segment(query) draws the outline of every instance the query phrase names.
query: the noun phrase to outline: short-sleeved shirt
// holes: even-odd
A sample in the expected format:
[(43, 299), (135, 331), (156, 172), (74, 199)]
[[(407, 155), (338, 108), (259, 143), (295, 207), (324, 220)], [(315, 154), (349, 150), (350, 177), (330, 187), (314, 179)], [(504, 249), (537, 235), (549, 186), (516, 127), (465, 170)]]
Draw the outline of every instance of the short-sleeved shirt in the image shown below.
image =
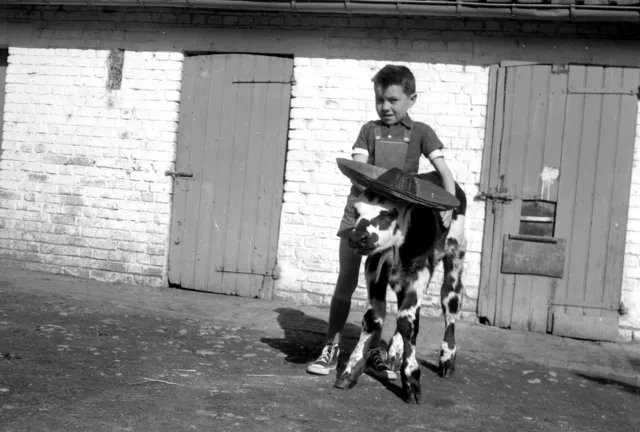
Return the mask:
[[(404, 133), (408, 128), (412, 128), (411, 135), (403, 169), (411, 174), (418, 174), (420, 156), (424, 155), (432, 160), (436, 157), (442, 156), (441, 151), (443, 145), (432, 128), (424, 123), (412, 121), (408, 115), (396, 125), (388, 126), (379, 121), (370, 121), (363, 126), (353, 148), (353, 154), (362, 154), (368, 156), (367, 163), (375, 165), (375, 128), (380, 127), (382, 138), (392, 138), (404, 140)], [(356, 187), (352, 186), (337, 235), (341, 236), (355, 225), (355, 212), (353, 205), (362, 191)]]
[[(372, 121), (368, 122), (362, 127), (358, 137), (353, 147), (353, 152), (356, 153), (367, 155), (369, 164), (375, 165), (375, 138), (374, 129), (380, 126), (382, 136), (402, 139), (406, 129), (412, 128), (411, 136), (403, 169), (409, 173), (416, 174), (419, 168), (419, 160), (421, 155), (428, 157), (439, 156), (443, 145), (433, 129), (429, 126), (421, 122), (415, 122), (407, 115), (403, 120), (394, 125), (388, 126), (379, 121)], [(439, 152), (432, 155), (434, 151)]]

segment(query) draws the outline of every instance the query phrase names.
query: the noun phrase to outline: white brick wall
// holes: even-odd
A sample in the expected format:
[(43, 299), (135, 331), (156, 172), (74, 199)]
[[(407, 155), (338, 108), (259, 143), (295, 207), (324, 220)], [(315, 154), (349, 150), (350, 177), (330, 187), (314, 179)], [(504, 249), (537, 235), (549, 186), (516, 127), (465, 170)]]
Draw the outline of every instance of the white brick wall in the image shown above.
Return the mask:
[(621, 338), (625, 340), (640, 340), (640, 104), (639, 102), (634, 156), (629, 207), (629, 217), (627, 230), (621, 301), (626, 312), (619, 320)]
[(160, 52), (126, 52), (121, 90), (106, 91), (108, 51), (61, 49), (10, 48), (7, 75), (4, 134), (0, 182), (0, 258), (6, 262), (21, 262), (22, 266), (32, 269), (59, 272), (109, 281), (162, 285), (171, 198), (171, 181), (163, 173), (174, 166), (182, 62), (183, 54)]
[[(308, 58), (297, 57), (294, 64), (295, 84), (293, 91), (284, 201), (278, 257), (283, 276), (276, 285), (278, 296), (308, 303), (329, 304), (337, 275), (338, 239), (335, 235), (341, 219), (350, 183), (338, 170), (335, 163), (336, 157), (351, 157), (351, 147), (364, 123), (376, 118), (371, 77), (387, 63), (404, 64), (412, 70), (417, 79), (418, 101), (410, 112), (413, 119), (431, 125), (445, 145), (445, 157), (456, 179), (468, 195), (467, 235), (469, 242), (464, 276), (465, 296), (464, 309), (474, 315), (478, 290), (484, 209), (484, 202), (474, 202), (481, 166), (488, 87), (488, 67), (418, 62), (401, 63), (390, 60), (373, 61), (367, 60)], [(440, 314), (439, 297), (441, 266), (425, 298), (425, 314)], [(361, 268), (360, 285), (354, 296), (356, 306), (365, 306), (366, 292)], [(426, 158), (421, 159), (421, 172), (433, 169)]]

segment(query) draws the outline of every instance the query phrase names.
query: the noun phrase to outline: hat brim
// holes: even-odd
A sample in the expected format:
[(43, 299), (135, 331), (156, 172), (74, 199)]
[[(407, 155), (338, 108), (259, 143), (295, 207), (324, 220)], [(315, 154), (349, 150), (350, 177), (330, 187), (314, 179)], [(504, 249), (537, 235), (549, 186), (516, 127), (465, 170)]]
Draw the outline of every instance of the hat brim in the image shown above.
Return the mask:
[(440, 186), (428, 180), (420, 178), (416, 176), (416, 193), (414, 194), (402, 189), (376, 181), (388, 169), (377, 167), (372, 165), (343, 158), (337, 158), (338, 167), (343, 174), (355, 183), (376, 193), (391, 199), (399, 200), (411, 204), (441, 210), (449, 210), (457, 207), (461, 204), (456, 197), (449, 193)]

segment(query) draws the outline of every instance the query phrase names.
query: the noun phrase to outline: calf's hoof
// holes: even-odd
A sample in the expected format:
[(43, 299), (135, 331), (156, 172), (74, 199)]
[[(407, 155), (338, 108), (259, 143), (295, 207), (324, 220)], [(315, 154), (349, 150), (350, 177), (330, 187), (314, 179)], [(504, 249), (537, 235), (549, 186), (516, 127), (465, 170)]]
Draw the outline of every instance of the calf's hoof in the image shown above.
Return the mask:
[(414, 369), (410, 374), (406, 374), (405, 370), (402, 371), (402, 379), (404, 394), (404, 401), (409, 404), (420, 404), (422, 400), (422, 395), (420, 383), (420, 375), (421, 377), (420, 369)]
[(409, 388), (405, 389), (404, 401), (409, 404), (420, 404), (422, 401), (422, 394), (421, 389), (419, 385), (413, 385)]
[(357, 380), (352, 378), (349, 373), (345, 374), (344, 374), (335, 381), (334, 386), (335, 388), (344, 389), (350, 389), (354, 387), (357, 383)]
[(444, 361), (440, 361), (438, 369), (438, 374), (440, 377), (447, 378), (451, 377), (454, 375), (456, 366), (455, 365), (455, 356), (454, 358)]

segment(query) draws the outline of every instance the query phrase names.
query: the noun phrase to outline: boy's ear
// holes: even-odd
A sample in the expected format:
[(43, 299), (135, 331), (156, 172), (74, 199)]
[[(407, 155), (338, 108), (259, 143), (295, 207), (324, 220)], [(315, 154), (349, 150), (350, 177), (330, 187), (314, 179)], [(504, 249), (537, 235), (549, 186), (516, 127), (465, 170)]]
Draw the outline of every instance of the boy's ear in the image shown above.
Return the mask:
[(414, 105), (417, 99), (417, 93), (414, 93), (411, 97), (410, 95), (411, 106), (413, 106), (413, 103)]

